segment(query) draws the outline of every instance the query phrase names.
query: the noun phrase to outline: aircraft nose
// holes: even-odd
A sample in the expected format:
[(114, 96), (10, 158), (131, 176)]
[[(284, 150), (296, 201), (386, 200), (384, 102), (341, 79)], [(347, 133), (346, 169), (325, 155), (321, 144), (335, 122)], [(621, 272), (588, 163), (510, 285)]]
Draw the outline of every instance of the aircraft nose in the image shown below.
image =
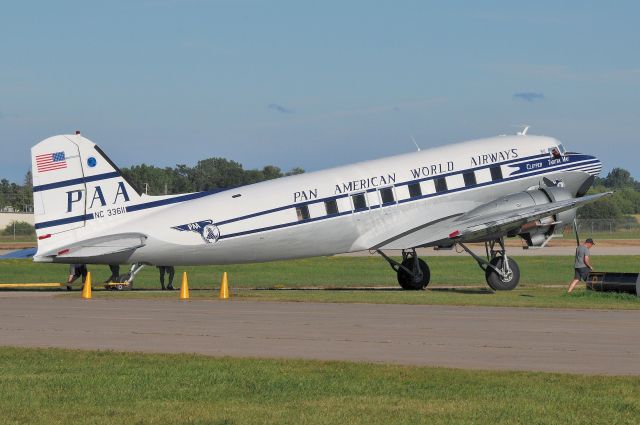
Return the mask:
[(576, 169), (580, 171), (583, 171), (595, 177), (599, 175), (602, 169), (602, 163), (596, 156), (590, 155), (579, 155), (578, 161), (579, 165)]

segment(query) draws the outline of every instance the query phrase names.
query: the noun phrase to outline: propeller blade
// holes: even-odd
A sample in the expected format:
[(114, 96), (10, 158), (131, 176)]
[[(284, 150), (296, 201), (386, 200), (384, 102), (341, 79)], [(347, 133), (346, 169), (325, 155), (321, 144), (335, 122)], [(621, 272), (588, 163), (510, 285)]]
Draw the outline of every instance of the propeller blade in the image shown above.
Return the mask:
[(584, 181), (578, 190), (576, 194), (576, 197), (583, 197), (588, 191), (593, 184), (595, 180), (595, 176), (591, 175)]
[(547, 177), (543, 177), (543, 181), (547, 187), (555, 187), (556, 185), (555, 183), (548, 178)]

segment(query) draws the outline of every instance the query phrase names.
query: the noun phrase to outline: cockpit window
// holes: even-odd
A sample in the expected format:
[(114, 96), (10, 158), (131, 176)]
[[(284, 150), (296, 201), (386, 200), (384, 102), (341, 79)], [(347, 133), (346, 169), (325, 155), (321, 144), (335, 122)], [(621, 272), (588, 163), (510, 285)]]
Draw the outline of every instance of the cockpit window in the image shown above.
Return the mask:
[(551, 157), (556, 158), (561, 158), (562, 156), (562, 154), (558, 147), (550, 147), (552, 148), (548, 148), (548, 152), (549, 152)]
[(564, 155), (566, 153), (566, 149), (564, 148), (563, 144), (559, 144), (558, 147), (558, 148), (560, 152), (560, 153)]

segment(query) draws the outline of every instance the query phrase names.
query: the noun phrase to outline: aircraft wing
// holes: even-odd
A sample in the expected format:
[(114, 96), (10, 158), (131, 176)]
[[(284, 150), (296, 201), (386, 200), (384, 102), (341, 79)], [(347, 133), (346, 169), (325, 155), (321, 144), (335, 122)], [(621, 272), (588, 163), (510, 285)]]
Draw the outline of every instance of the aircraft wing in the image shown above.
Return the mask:
[(57, 258), (79, 258), (88, 259), (132, 251), (145, 245), (146, 236), (141, 234), (133, 233), (112, 235), (76, 242), (62, 249), (59, 249), (54, 252), (42, 253), (38, 253), (38, 257), (54, 256)]
[(502, 236), (519, 229), (525, 224), (578, 207), (609, 195), (613, 192), (608, 192), (575, 198), (522, 208), (496, 214), (488, 214), (469, 217), (465, 214), (447, 218), (422, 227), (410, 233), (402, 235), (394, 240), (387, 241), (383, 244), (372, 249), (404, 249), (422, 246), (446, 246), (458, 241), (463, 242), (481, 241), (497, 235)]
[(465, 215), (462, 216), (456, 221), (459, 226), (448, 235), (450, 239), (459, 240), (463, 242), (477, 239), (496, 234), (505, 234), (522, 226), (527, 223), (587, 204), (603, 197), (612, 194), (608, 192), (583, 197), (564, 200), (542, 205), (529, 207), (491, 216), (480, 216), (465, 220)]

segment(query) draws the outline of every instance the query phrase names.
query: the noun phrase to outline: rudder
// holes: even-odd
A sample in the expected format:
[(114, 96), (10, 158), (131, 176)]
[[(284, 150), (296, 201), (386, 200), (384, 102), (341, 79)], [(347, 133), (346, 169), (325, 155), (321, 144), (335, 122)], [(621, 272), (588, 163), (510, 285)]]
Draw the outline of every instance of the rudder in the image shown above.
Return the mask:
[(42, 141), (31, 148), (32, 163), (34, 212), (36, 232), (40, 244), (45, 244), (47, 239), (54, 235), (80, 229), (89, 225), (95, 217), (102, 215), (109, 209), (116, 209), (138, 201), (142, 195), (122, 175), (118, 168), (97, 145), (79, 134), (53, 136)]

